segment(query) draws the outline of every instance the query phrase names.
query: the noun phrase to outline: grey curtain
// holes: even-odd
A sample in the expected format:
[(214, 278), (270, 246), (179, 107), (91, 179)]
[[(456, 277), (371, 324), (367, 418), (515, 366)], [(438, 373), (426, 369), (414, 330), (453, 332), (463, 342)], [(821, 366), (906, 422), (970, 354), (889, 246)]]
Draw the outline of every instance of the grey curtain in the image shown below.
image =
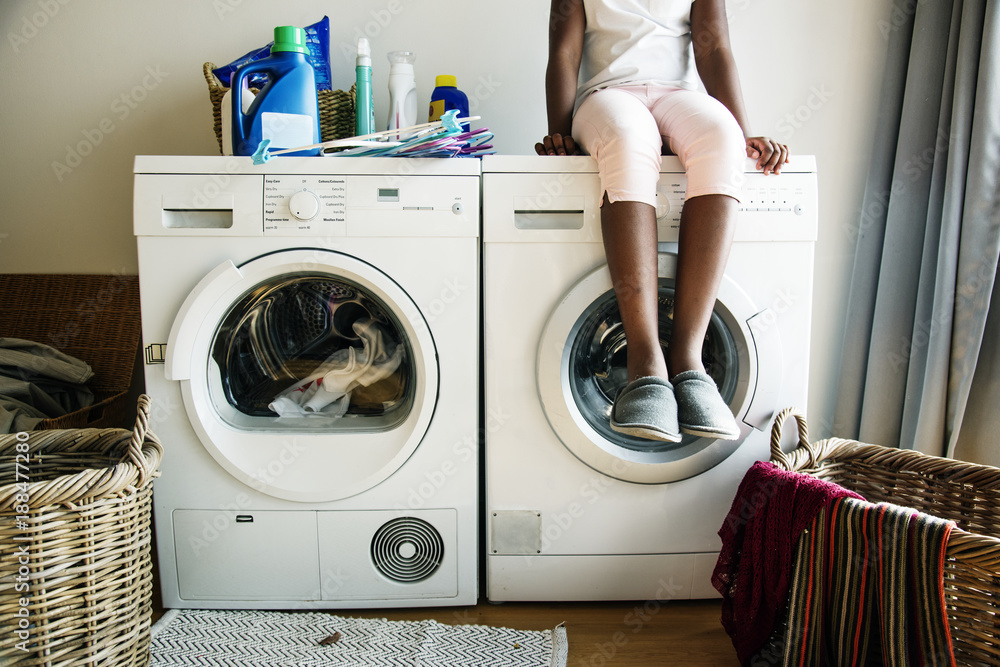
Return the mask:
[(880, 27), (888, 40), (888, 55), (873, 154), (862, 209), (853, 231), (857, 244), (845, 328), (837, 407), (831, 430), (834, 435), (1000, 465), (1000, 300), (993, 300), (1000, 244), (1000, 17), (996, 1), (895, 0), (890, 20)]

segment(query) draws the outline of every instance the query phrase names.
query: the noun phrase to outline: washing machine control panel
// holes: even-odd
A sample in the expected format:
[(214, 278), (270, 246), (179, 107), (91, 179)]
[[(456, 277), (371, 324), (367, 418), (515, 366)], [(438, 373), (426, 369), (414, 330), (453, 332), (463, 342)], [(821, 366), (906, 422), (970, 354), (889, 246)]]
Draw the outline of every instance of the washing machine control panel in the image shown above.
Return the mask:
[[(817, 211), (815, 173), (785, 173), (780, 176), (768, 175), (756, 171), (745, 173), (741, 191), (740, 210), (736, 241), (801, 240), (814, 240), (817, 233)], [(662, 173), (656, 192), (656, 213), (660, 240), (674, 241), (679, 234), (680, 218), (686, 196), (687, 183), (686, 174)]]
[(307, 236), (336, 237), (340, 236), (459, 235), (478, 229), (479, 198), (479, 179), (475, 176), (402, 176), (395, 174), (346, 175), (267, 174), (263, 182), (263, 231), (265, 236)]
[(264, 181), (263, 205), (264, 233), (292, 233), (297, 232), (314, 234), (335, 231), (346, 223), (347, 177), (334, 175), (266, 175)]

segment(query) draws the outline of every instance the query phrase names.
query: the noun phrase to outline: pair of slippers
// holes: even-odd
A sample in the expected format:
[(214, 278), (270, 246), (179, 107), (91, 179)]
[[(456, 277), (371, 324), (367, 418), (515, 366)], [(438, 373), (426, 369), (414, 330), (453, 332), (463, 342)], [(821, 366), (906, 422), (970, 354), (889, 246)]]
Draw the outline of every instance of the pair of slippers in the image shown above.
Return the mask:
[(683, 434), (733, 441), (741, 435), (735, 418), (722, 398), (714, 381), (704, 372), (692, 370), (680, 373), (674, 377), (672, 382), (663, 378), (651, 376), (636, 379), (621, 390), (614, 402), (610, 422), (611, 428), (617, 432), (641, 438), (675, 443), (680, 441)]

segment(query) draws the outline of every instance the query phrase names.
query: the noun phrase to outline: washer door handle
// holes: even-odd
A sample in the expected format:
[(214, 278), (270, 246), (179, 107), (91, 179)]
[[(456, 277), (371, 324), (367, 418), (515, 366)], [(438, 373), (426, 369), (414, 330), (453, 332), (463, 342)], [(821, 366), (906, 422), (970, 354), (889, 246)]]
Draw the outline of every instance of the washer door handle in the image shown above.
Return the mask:
[(766, 308), (747, 320), (747, 324), (751, 334), (756, 354), (757, 379), (753, 394), (743, 420), (749, 426), (758, 430), (767, 429), (778, 408), (776, 404), (782, 383), (784, 371), (783, 350), (777, 320), (778, 315), (771, 308)]
[(164, 373), (167, 380), (178, 381), (189, 380), (191, 376), (191, 366), (194, 361), (193, 352), (199, 331), (206, 322), (206, 314), (213, 306), (221, 294), (241, 280), (244, 276), (231, 260), (226, 260), (205, 276), (188, 295), (177, 313), (170, 331), (166, 348)]

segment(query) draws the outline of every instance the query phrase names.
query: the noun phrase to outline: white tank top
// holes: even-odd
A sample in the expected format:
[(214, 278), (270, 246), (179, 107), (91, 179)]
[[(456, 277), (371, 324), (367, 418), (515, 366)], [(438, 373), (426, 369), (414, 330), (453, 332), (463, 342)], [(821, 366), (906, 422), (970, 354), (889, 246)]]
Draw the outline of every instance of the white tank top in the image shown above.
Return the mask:
[(651, 84), (693, 89), (699, 87), (691, 43), (690, 13), (693, 0), (584, 0), (586, 26), (576, 106), (593, 91), (615, 85), (630, 84)]

